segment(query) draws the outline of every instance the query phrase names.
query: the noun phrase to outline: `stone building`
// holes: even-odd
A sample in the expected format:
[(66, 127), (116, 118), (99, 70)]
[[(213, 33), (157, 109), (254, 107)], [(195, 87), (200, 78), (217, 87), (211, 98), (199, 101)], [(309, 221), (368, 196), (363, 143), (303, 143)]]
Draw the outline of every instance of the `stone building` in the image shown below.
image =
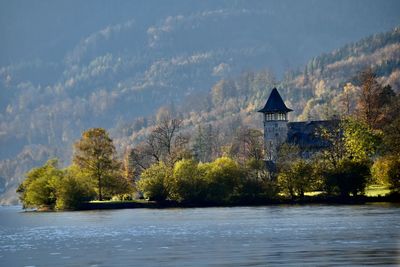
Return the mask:
[(269, 97), (264, 107), (257, 112), (263, 113), (264, 133), (264, 144), (265, 160), (270, 169), (272, 168), (277, 159), (279, 146), (285, 142), (299, 146), (303, 158), (308, 158), (313, 154), (329, 146), (329, 142), (318, 137), (317, 132), (320, 127), (331, 128), (335, 125), (335, 121), (319, 121), (289, 122), (288, 119), (288, 113), (294, 110), (287, 107), (284, 102), (277, 89), (275, 87), (271, 92)]

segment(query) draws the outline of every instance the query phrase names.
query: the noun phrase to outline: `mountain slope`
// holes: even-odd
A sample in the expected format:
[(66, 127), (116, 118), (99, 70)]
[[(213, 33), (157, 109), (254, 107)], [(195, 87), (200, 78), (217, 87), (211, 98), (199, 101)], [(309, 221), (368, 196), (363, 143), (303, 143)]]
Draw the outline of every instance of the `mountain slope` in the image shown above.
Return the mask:
[[(395, 1), (318, 1), (310, 0), (301, 2), (285, 1), (173, 1), (166, 3), (151, 1), (144, 3), (127, 1), (116, 4), (94, 1), (83, 2), (78, 12), (74, 2), (60, 4), (48, 3), (0, 3), (0, 34), (5, 37), (0, 50), (0, 162), (0, 191), (12, 192), (26, 170), (43, 162), (48, 156), (58, 156), (67, 164), (71, 156), (71, 145), (84, 129), (91, 127), (113, 128), (113, 134), (120, 146), (140, 139), (155, 112), (162, 106), (173, 105), (187, 111), (200, 113), (188, 125), (221, 119), (226, 112), (251, 112), (266, 98), (267, 88), (277, 84), (273, 72), (280, 78), (285, 71), (304, 65), (308, 59), (372, 33), (382, 31), (400, 24), (400, 19), (395, 11), (399, 4)], [(301, 72), (296, 72), (278, 84), (299, 115), (321, 80), (328, 84), (333, 76), (317, 76), (319, 65), (325, 66), (328, 61), (314, 66), (308, 82), (301, 82)], [(222, 94), (222, 101), (208, 101), (209, 89), (222, 80), (233, 78), (236, 88), (235, 97)], [(335, 58), (331, 63), (331, 73), (337, 73), (341, 65), (350, 66), (344, 61), (339, 64)], [(333, 79), (338, 83), (348, 80), (344, 73)], [(391, 50), (383, 43), (378, 42), (375, 47)], [(291, 92), (302, 92), (300, 97), (293, 97)], [(272, 71), (251, 72), (251, 70), (268, 69)], [(27, 159), (23, 166), (19, 165), (22, 157)], [(364, 53), (370, 54), (368, 41)], [(349, 51), (350, 56), (357, 57), (356, 51)], [(228, 88), (230, 83), (221, 83), (222, 87)], [(398, 57), (390, 51), (389, 57)], [(375, 54), (374, 63), (381, 54)], [(214, 91), (218, 96), (218, 85)]]

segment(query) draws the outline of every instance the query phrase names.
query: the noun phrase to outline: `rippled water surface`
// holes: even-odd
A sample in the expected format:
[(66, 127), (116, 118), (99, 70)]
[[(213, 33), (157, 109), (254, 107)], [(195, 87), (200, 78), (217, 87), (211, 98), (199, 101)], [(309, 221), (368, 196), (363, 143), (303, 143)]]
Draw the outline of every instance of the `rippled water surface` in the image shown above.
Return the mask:
[(265, 266), (278, 265), (305, 266), (338, 265), (342, 266), (374, 264), (379, 265), (400, 265), (400, 207), (395, 205), (378, 204), (357, 206), (281, 206), (225, 208), (173, 209), (138, 209), (103, 211), (65, 212), (50, 213), (22, 212), (20, 207), (0, 207), (0, 266)]

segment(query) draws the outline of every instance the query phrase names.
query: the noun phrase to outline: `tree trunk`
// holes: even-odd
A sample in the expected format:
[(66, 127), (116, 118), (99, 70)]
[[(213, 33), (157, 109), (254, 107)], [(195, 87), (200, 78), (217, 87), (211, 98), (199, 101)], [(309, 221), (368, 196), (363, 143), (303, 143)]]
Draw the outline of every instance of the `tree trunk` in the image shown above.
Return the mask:
[(98, 192), (99, 196), (99, 201), (102, 201), (103, 199), (102, 192), (101, 177), (102, 176), (98, 176), (98, 186), (99, 194)]

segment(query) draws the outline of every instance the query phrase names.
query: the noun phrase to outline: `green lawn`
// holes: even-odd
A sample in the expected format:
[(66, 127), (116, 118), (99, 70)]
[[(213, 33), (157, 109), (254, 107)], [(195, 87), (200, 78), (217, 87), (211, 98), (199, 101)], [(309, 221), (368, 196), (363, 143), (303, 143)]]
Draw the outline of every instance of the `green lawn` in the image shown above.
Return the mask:
[[(367, 187), (365, 191), (365, 195), (368, 196), (374, 197), (375, 196), (384, 196), (389, 193), (390, 193), (390, 190), (387, 185), (371, 185)], [(306, 192), (305, 195), (308, 196), (315, 196), (320, 194), (324, 192), (321, 191), (313, 191), (309, 192)]]
[(389, 193), (390, 193), (390, 189), (385, 185), (371, 185), (366, 188), (365, 193), (366, 196), (384, 196)]

